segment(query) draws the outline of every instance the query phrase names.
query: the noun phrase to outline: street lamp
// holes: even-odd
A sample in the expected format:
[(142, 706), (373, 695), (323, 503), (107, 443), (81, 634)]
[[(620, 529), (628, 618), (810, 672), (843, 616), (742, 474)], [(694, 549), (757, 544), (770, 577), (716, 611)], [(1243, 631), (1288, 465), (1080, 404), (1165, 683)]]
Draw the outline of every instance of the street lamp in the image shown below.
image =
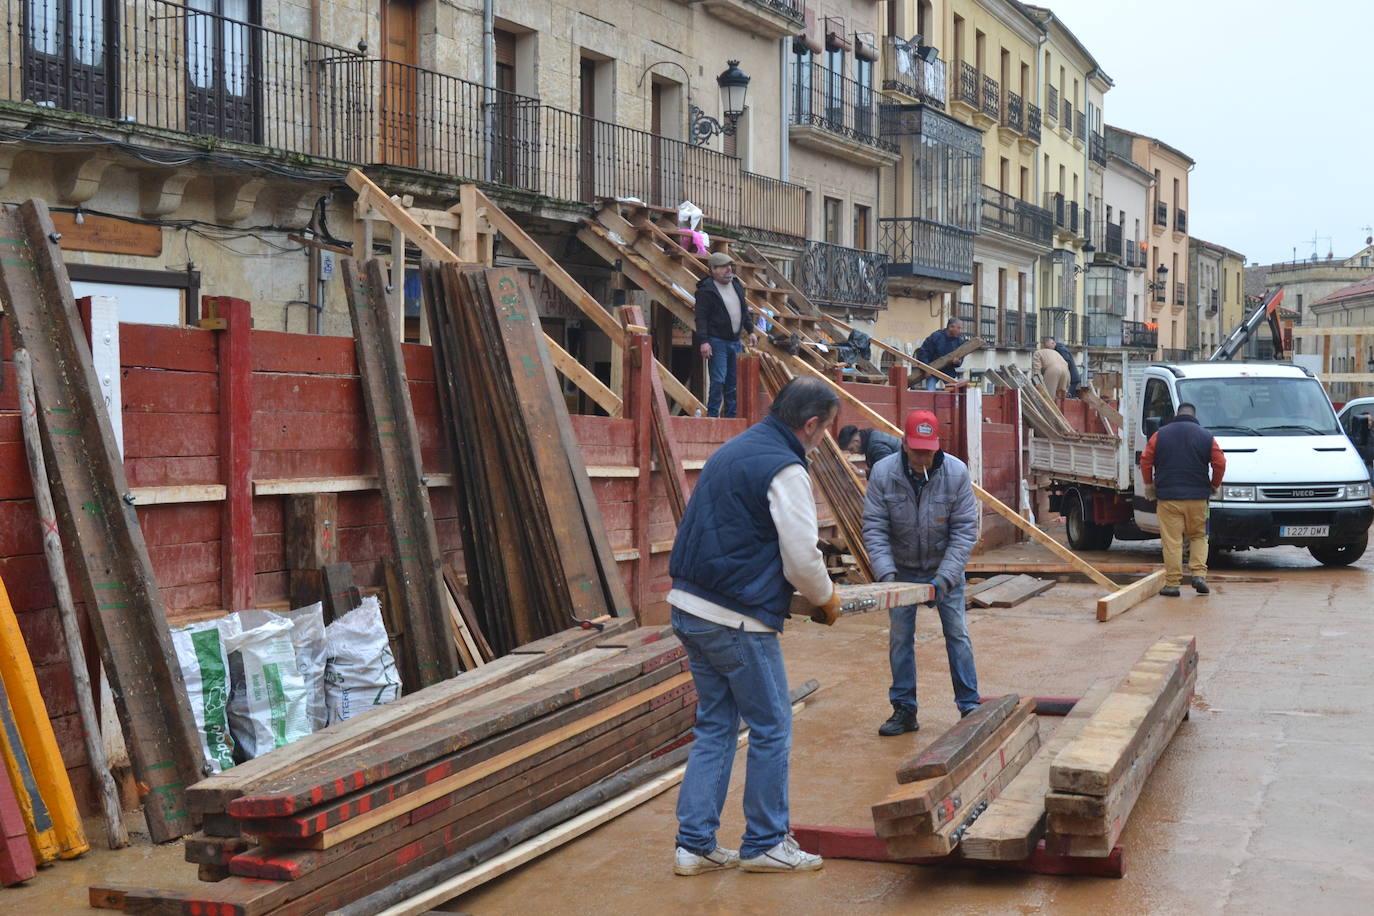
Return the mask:
[(745, 111), (747, 91), (751, 78), (738, 67), (740, 60), (729, 60), (727, 68), (715, 78), (720, 91), (722, 113), (725, 119), (724, 124), (707, 114), (693, 103), (689, 105), (690, 135), (692, 145), (704, 145), (710, 138), (719, 134), (731, 135), (735, 133), (738, 121)]
[(1146, 285), (1147, 290), (1153, 292), (1163, 290), (1167, 288), (1167, 277), (1169, 270), (1164, 264), (1160, 264), (1156, 270), (1157, 280)]

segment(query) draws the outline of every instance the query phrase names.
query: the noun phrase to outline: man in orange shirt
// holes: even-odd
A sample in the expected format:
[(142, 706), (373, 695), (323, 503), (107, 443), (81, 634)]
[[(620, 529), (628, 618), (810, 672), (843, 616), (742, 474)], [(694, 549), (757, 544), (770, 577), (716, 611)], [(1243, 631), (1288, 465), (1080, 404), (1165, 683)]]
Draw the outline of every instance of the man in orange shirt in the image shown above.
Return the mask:
[(1151, 437), (1139, 461), (1146, 500), (1156, 500), (1165, 566), (1165, 584), (1159, 594), (1172, 597), (1179, 597), (1182, 574), (1182, 543), (1185, 536), (1189, 540), (1191, 585), (1199, 595), (1211, 592), (1206, 581), (1208, 548), (1207, 525), (1209, 497), (1216, 494), (1222, 482), (1226, 464), (1224, 454), (1212, 434), (1198, 423), (1194, 406), (1186, 402), (1179, 405), (1176, 416)]

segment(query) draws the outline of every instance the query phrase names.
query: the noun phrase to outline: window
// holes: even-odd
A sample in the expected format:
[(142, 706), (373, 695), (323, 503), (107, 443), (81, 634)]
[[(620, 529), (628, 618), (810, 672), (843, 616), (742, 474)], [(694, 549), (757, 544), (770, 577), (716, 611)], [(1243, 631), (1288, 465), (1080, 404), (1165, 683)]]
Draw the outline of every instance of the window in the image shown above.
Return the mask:
[(198, 312), (200, 277), (198, 272), (180, 272), (109, 267), (71, 263), (67, 268), (75, 297), (108, 296), (117, 299), (119, 321), (131, 323), (174, 325), (195, 322)]
[(254, 36), (246, 23), (257, 21), (251, 0), (187, 0), (189, 9), (213, 15), (201, 16), (191, 12), (186, 16), (187, 124), (189, 132), (254, 143), (257, 133), (256, 114), (254, 110), (253, 88), (257, 80), (258, 53)]
[(825, 196), (823, 200), (824, 220), (824, 242), (837, 245), (842, 243), (840, 218), (841, 208), (841, 200)]
[(13, 6), (6, 20), (12, 20), (12, 35), (24, 27), (24, 98), (97, 117), (115, 115), (115, 69), (118, 65), (117, 26), (119, 15), (114, 5), (103, 0), (28, 0), (21, 4), (26, 27), (21, 26), (17, 8)]
[(809, 50), (803, 48), (796, 52), (794, 63), (794, 121), (798, 123), (809, 123), (814, 105), (813, 92), (813, 59)]
[(1174, 408), (1166, 382), (1158, 378), (1151, 378), (1147, 380), (1142, 418), (1142, 433), (1148, 436), (1157, 428), (1170, 420), (1174, 415)]
[(853, 210), (853, 224), (852, 247), (861, 250), (871, 250), (870, 225), (871, 208), (867, 206), (855, 204)]
[(870, 136), (877, 135), (876, 125), (874, 121), (875, 112), (874, 108), (873, 87), (874, 62), (857, 57), (855, 63), (856, 77), (854, 126), (857, 132)]

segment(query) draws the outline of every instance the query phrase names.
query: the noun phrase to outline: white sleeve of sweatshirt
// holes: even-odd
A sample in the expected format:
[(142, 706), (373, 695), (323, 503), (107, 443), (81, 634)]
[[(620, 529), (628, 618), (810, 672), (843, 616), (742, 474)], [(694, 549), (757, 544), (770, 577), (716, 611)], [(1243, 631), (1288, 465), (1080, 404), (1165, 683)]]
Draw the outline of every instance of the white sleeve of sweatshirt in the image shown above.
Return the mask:
[(784, 576), (802, 596), (816, 606), (826, 604), (833, 592), (833, 586), (826, 571), (822, 554), (818, 547), (818, 522), (814, 496), (810, 478), (802, 464), (793, 464), (778, 472), (771, 481), (768, 491), (770, 512), (777, 531)]

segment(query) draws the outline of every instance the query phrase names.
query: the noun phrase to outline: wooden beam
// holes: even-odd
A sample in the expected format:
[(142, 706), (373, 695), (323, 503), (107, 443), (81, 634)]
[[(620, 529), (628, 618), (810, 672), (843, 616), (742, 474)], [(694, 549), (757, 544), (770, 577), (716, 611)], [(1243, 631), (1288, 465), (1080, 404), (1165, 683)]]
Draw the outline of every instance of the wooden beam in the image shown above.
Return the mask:
[(1326, 327), (1313, 327), (1304, 325), (1300, 327), (1294, 326), (1291, 333), (1294, 338), (1309, 338), (1356, 335), (1374, 335), (1374, 326)]
[(622, 417), (622, 399), (546, 333), (545, 340), (555, 369), (585, 393), (612, 417)]
[(223, 501), (226, 497), (226, 486), (222, 484), (193, 484), (189, 485), (179, 485), (135, 487), (130, 491), (136, 505), (141, 506)]
[(1157, 594), (1164, 583), (1165, 571), (1160, 569), (1137, 581), (1116, 590), (1098, 600), (1096, 608), (1096, 617), (1099, 622), (1104, 622), (1129, 610), (1138, 604)]
[(1113, 408), (1091, 388), (1084, 386), (1077, 391), (1079, 398), (1093, 408), (1095, 412), (1115, 430), (1121, 430), (1124, 425), (1124, 417), (1119, 411)]

